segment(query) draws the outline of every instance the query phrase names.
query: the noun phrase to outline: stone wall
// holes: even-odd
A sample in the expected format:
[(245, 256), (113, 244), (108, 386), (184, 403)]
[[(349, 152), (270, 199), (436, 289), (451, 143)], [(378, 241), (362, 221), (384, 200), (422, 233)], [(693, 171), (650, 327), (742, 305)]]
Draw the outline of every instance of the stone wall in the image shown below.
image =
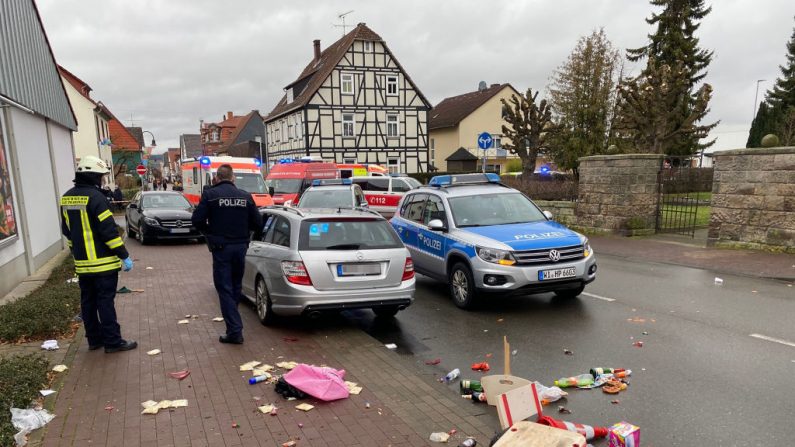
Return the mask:
[(662, 164), (663, 155), (651, 154), (624, 154), (620, 155), (602, 155), (581, 158), (579, 168), (579, 196), (576, 208), (576, 228), (589, 233), (613, 233), (627, 235), (642, 235), (653, 234), (655, 230), (658, 196), (657, 176)]
[(533, 200), (542, 210), (551, 212), (555, 221), (567, 226), (576, 225), (575, 207), (576, 207), (575, 202), (565, 201), (553, 201)]
[(730, 248), (746, 248), (795, 253), (795, 147), (780, 148), (762, 148), (714, 152), (714, 175), (711, 217), (707, 245)]

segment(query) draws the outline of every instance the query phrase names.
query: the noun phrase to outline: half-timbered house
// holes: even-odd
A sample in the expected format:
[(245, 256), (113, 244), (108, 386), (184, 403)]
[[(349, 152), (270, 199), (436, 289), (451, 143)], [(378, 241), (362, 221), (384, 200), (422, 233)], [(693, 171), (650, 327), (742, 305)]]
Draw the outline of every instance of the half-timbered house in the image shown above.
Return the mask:
[(308, 155), (339, 163), (379, 163), (393, 172), (423, 172), (428, 170), (428, 111), (431, 106), (387, 46), (383, 39), (361, 22), (352, 31), (321, 52), (319, 39), (314, 41), (314, 57), (294, 82), (285, 87), (285, 94), (265, 120), (267, 153), (270, 161)]

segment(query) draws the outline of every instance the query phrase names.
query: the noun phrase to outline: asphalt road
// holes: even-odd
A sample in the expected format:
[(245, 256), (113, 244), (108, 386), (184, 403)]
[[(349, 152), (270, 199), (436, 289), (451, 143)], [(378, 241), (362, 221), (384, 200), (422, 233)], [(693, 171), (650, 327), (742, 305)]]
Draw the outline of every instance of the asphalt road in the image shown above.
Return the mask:
[[(591, 367), (623, 367), (633, 370), (629, 389), (614, 397), (597, 390), (571, 390), (568, 399), (548, 407), (550, 416), (581, 423), (608, 426), (623, 419), (641, 427), (643, 446), (746, 445), (772, 445), (789, 443), (795, 436), (795, 288), (781, 282), (723, 275), (723, 285), (715, 285), (715, 274), (709, 271), (600, 256), (598, 280), (586, 288), (586, 294), (575, 300), (561, 300), (550, 294), (513, 298), (493, 298), (476, 311), (461, 311), (450, 302), (444, 284), (420, 276), (414, 304), (389, 324), (375, 319), (369, 311), (349, 312), (342, 317), (350, 324), (356, 324), (384, 343), (397, 343), (399, 353), (413, 357), (424, 372), (443, 376), (449, 369), (461, 368), (464, 378), (477, 378), (483, 374), (469, 370), (473, 362), (489, 361), (494, 371), (502, 370), (502, 335), (506, 335), (515, 353), (512, 357), (512, 373), (550, 386), (555, 379), (588, 372)], [(423, 361), (439, 357), (443, 362), (437, 366), (426, 366)], [(565, 405), (573, 414), (558, 415), (557, 404)], [(450, 385), (450, 394), (458, 394), (458, 383)], [(643, 348), (633, 346), (633, 341), (643, 341)], [(574, 355), (564, 355), (564, 349), (570, 349)], [(484, 412), (495, 411), (484, 405)]]

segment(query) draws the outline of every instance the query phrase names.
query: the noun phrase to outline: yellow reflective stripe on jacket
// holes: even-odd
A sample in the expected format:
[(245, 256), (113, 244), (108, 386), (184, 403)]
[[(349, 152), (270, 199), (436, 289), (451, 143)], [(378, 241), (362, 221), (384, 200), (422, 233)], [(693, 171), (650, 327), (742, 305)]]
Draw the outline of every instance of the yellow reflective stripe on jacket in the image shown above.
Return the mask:
[(112, 262), (120, 261), (117, 256), (108, 256), (110, 257), (105, 257), (92, 260), (79, 260), (75, 259), (74, 262), (76, 266), (84, 266), (88, 267), (91, 266), (96, 266)]
[(89, 201), (89, 196), (62, 196), (60, 203), (63, 206), (76, 206), (74, 205), (82, 206), (86, 206)]
[(108, 247), (108, 248), (113, 249), (121, 246), (123, 243), (122, 239), (120, 237), (116, 237), (116, 238), (110, 240), (105, 243)]
[(86, 254), (88, 260), (96, 260), (96, 250), (94, 246), (93, 232), (90, 225), (88, 213), (84, 210), (80, 210), (83, 237), (85, 246)]
[(67, 245), (71, 248), (73, 245), (71, 240), (67, 239)]
[(74, 271), (78, 274), (91, 273), (99, 273), (107, 271), (117, 270), (121, 268), (121, 260), (117, 260), (116, 262), (100, 266), (94, 267), (80, 267), (76, 266)]
[(107, 210), (99, 214), (98, 218), (100, 222), (101, 222), (110, 217), (112, 217), (112, 212), (109, 210)]
[(70, 224), (69, 220), (68, 213), (65, 208), (62, 212), (66, 226), (70, 229)]

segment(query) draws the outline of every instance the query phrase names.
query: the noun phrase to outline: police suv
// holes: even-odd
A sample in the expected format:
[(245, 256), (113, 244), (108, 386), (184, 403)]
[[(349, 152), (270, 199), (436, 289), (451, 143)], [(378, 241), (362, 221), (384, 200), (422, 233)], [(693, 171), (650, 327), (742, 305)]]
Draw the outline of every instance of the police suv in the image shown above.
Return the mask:
[(553, 292), (558, 296), (572, 298), (578, 296), (587, 284), (595, 280), (597, 267), (595, 257), (586, 237), (552, 220), (552, 214), (542, 211), (525, 194), (501, 184), (497, 174), (464, 174), (433, 177), (428, 186), (413, 190), (405, 195), (391, 223), (410, 252), (417, 272), (448, 283), (455, 305), (469, 309), (474, 303), (477, 295), (490, 292), (518, 294)]

